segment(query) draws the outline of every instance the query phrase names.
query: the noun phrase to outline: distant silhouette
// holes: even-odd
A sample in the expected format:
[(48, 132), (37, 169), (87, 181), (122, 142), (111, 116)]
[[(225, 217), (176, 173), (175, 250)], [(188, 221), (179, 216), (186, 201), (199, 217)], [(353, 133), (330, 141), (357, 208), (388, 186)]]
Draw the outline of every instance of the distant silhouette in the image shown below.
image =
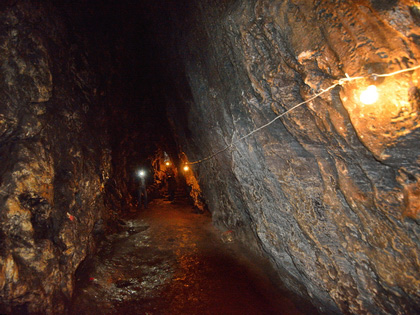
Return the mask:
[(140, 176), (138, 192), (138, 196), (139, 206), (141, 208), (143, 204), (145, 209), (147, 208), (147, 189), (146, 180), (145, 176)]
[(170, 202), (171, 201), (173, 201), (175, 196), (175, 192), (177, 188), (177, 184), (174, 172), (170, 169), (169, 171), (168, 169), (166, 181), (167, 181), (167, 188)]

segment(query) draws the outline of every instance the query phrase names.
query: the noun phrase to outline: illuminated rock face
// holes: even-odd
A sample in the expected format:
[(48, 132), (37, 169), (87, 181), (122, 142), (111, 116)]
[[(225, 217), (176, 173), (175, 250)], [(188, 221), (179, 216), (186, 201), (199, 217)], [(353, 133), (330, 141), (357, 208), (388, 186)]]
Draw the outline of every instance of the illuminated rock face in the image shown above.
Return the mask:
[[(355, 80), (337, 87), (304, 105), (213, 158), (193, 166), (216, 224), (236, 232), (236, 236), (261, 249), (278, 268), (283, 279), (290, 288), (310, 297), (323, 310), (356, 313), (415, 313), (420, 305), (419, 225), (420, 193), (419, 74), (418, 70), (384, 78)], [(322, 91), (347, 74), (351, 77), (388, 73), (417, 65), (420, 57), (420, 6), (414, 1), (262, 1), (236, 1), (228, 4), (217, 1), (200, 1), (200, 6), (190, 6), (180, 47), (190, 91), (180, 88), (183, 96), (192, 94), (187, 108), (168, 109), (173, 116), (183, 113), (187, 122), (175, 121), (181, 145), (190, 161), (205, 158), (299, 103)], [(370, 84), (378, 85), (379, 99), (373, 104), (365, 105), (360, 102), (359, 94)]]
[(102, 185), (109, 168), (108, 158), (104, 151), (107, 147), (105, 139), (93, 126), (100, 126), (102, 115), (95, 104), (94, 79), (90, 74), (87, 64), (76, 43), (65, 37), (69, 34), (59, 21), (52, 18), (56, 15), (50, 8), (26, 3), (9, 6), (1, 4), (0, 22), (2, 26), (0, 33), (0, 79), (0, 307), (0, 313), (26, 314), (36, 312), (47, 313), (54, 312), (63, 314), (65, 301), (71, 297), (75, 270), (90, 250), (94, 237), (94, 231), (99, 231), (103, 208)]
[[(214, 157), (191, 167), (216, 223), (270, 258), (289, 288), (311, 298), (324, 312), (415, 314), (420, 304), (419, 228), (420, 186), (418, 115), (420, 95), (417, 70), (390, 77), (349, 81), (325, 93)], [(144, 125), (138, 137), (129, 134), (135, 130), (135, 117), (116, 119), (124, 110), (109, 110), (115, 129), (110, 131), (116, 142), (108, 146), (101, 95), (79, 42), (88, 39), (72, 37), (71, 26), (62, 24), (53, 6), (29, 5), (27, 1), (4, 1), (0, 6), (0, 195), (0, 313), (51, 312), (63, 313), (64, 303), (71, 295), (75, 270), (93, 246), (94, 232), (100, 230), (103, 208), (103, 192), (108, 188), (110, 203), (128, 206), (130, 167), (142, 138), (149, 136)], [(168, 112), (182, 150), (190, 162), (207, 157), (301, 102), (325, 90), (346, 74), (353, 77), (392, 72), (417, 65), (420, 57), (420, 8), (417, 2), (404, 0), (316, 1), (302, 0), (220, 1), (212, 0), (188, 1), (188, 6), (169, 0), (131, 21), (158, 19), (152, 26), (166, 55), (161, 81), (169, 84), (155, 88), (147, 106), (156, 107), (155, 96), (168, 96)], [(111, 53), (104, 48), (102, 58), (106, 75), (105, 90), (113, 85), (117, 62), (108, 56), (124, 49), (124, 33), (120, 31), (122, 40)], [(123, 107), (125, 94), (136, 88), (139, 82), (130, 82), (131, 86), (114, 86), (112, 103)], [(378, 100), (370, 105), (360, 103), (360, 93), (372, 84), (377, 85)], [(106, 186), (110, 170), (109, 146), (113, 149), (115, 181)], [(131, 79), (144, 74), (132, 57), (124, 63), (134, 69)], [(109, 34), (99, 28), (93, 35), (106, 41)], [(67, 24), (77, 16), (76, 6)], [(153, 110), (138, 114), (154, 116)], [(128, 57), (136, 56), (136, 45)]]

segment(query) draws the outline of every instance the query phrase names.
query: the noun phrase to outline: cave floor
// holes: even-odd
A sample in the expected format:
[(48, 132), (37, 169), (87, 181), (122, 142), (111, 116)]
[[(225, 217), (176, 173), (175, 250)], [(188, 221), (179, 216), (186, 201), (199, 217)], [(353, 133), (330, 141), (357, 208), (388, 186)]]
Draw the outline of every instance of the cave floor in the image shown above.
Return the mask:
[(315, 309), (272, 284), (269, 275), (257, 272), (257, 267), (264, 267), (265, 263), (254, 258), (250, 259), (238, 245), (212, 226), (210, 215), (194, 213), (193, 208), (184, 201), (169, 202), (163, 199), (156, 199), (150, 204), (149, 208), (131, 216), (124, 221), (124, 231), (109, 236), (104, 242), (98, 254), (88, 262), (77, 275), (78, 279), (70, 312), (72, 314), (316, 314)]

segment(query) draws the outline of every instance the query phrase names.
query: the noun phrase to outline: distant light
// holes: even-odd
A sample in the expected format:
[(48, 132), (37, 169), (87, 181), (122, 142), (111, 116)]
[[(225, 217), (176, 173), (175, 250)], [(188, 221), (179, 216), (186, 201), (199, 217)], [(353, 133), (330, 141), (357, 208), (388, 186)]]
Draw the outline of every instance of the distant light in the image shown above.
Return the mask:
[(189, 166), (185, 165), (187, 166), (184, 166), (183, 170), (186, 171), (190, 170), (189, 169)]
[(139, 177), (145, 177), (146, 174), (144, 170), (139, 170), (137, 174), (138, 174)]
[(360, 100), (363, 104), (368, 105), (370, 105), (374, 103), (378, 100), (379, 96), (377, 89), (375, 85), (369, 85), (360, 95)]
[(164, 164), (167, 166), (170, 166), (171, 163), (168, 161)]

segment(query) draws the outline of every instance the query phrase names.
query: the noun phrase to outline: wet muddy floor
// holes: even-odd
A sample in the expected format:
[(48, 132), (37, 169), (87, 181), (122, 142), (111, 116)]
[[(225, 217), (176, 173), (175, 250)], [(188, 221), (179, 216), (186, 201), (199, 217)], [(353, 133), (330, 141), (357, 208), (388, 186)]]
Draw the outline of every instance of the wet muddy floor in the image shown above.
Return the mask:
[(256, 271), (257, 260), (247, 261), (243, 251), (238, 251), (238, 245), (232, 242), (211, 225), (211, 219), (209, 215), (195, 213), (187, 203), (180, 201), (174, 203), (159, 198), (152, 202), (149, 208), (124, 221), (124, 231), (110, 236), (102, 243), (102, 250), (84, 266), (79, 274), (70, 314), (239, 314), (316, 314), (315, 309), (303, 302), (297, 300), (289, 293), (283, 292), (271, 283), (267, 275)]

